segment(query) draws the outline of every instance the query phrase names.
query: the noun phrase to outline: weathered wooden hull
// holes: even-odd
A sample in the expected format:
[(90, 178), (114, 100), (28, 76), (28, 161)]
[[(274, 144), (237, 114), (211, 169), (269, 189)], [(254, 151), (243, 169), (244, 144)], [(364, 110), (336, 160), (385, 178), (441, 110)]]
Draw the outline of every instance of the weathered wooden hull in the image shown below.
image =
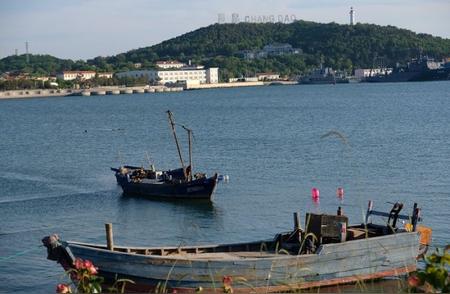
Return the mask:
[(170, 182), (156, 184), (150, 183), (138, 183), (127, 180), (126, 176), (116, 173), (116, 178), (118, 183), (122, 188), (125, 195), (139, 196), (151, 198), (168, 199), (166, 200), (175, 199), (201, 199), (212, 200), (213, 195), (217, 184), (217, 175), (209, 178), (194, 180), (190, 182), (176, 183), (168, 183)]
[(295, 255), (277, 254), (243, 257), (232, 253), (228, 256), (224, 253), (213, 255), (191, 254), (171, 256), (138, 254), (105, 250), (107, 248), (91, 247), (86, 244), (69, 242), (64, 246), (75, 257), (91, 260), (99, 269), (101, 275), (110, 280), (118, 278), (129, 278), (137, 283), (131, 287), (138, 291), (160, 287), (167, 289), (175, 289), (190, 292), (200, 287), (206, 292), (222, 291), (224, 275), (233, 278), (232, 288), (236, 292), (273, 292), (333, 285), (389, 276), (398, 276), (416, 269), (416, 258), (419, 247), (418, 236), (416, 232), (397, 234), (332, 244), (326, 244), (321, 246), (316, 254)]

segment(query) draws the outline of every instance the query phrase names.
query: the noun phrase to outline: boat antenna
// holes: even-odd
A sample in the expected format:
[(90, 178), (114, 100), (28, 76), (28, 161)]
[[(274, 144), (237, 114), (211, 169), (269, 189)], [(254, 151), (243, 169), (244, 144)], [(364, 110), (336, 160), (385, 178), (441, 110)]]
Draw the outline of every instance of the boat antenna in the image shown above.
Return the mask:
[(193, 170), (192, 153), (192, 136), (193, 132), (192, 130), (188, 128), (183, 125), (182, 124), (182, 128), (186, 130), (188, 133), (189, 152), (189, 166), (190, 168), (188, 176), (189, 177), (189, 181), (192, 181), (193, 179), (192, 174), (193, 176)]
[(173, 134), (177, 149), (181, 164), (183, 170), (184, 178), (186, 179), (187, 177), (186, 170), (182, 156), (180, 147), (176, 133), (175, 128), (175, 123), (174, 121), (172, 112), (169, 110), (167, 112), (169, 120), (169, 121)]
[(150, 168), (152, 165), (149, 154), (146, 150), (145, 152), (146, 158), (148, 162)]

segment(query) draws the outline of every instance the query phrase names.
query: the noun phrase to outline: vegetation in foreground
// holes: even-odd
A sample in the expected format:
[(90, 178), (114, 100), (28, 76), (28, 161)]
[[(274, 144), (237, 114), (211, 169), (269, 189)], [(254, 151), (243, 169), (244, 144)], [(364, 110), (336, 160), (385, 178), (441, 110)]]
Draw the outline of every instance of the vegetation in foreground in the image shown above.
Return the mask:
[(415, 272), (409, 275), (408, 280), (409, 290), (413, 292), (438, 293), (450, 293), (450, 278), (448, 270), (450, 266), (450, 244), (443, 250), (436, 249), (436, 252), (433, 253), (425, 258), (426, 265), (424, 269)]
[[(120, 279), (115, 282), (113, 286), (105, 291), (103, 291), (102, 286), (104, 279), (101, 277), (97, 276), (98, 272), (97, 273), (98, 268), (94, 266), (92, 262), (88, 260), (84, 260), (77, 258), (74, 263), (74, 269), (68, 270), (66, 273), (69, 278), (74, 282), (70, 283), (61, 283), (57, 285), (56, 289), (56, 293), (125, 293), (125, 288), (127, 283), (134, 283), (133, 281), (126, 279)], [(75, 288), (72, 291), (72, 285)]]
[[(424, 269), (411, 273), (408, 278), (408, 285), (406, 289), (399, 283), (398, 288), (398, 292), (406, 291), (404, 292), (446, 293), (450, 293), (450, 278), (448, 270), (450, 265), (450, 244), (443, 250), (435, 249), (437, 251), (425, 257), (426, 265)], [(69, 270), (65, 273), (74, 282), (57, 284), (56, 293), (100, 293), (104, 292), (101, 285), (104, 281), (102, 277), (97, 276), (97, 269), (91, 261), (77, 258), (74, 263), (74, 269)], [(133, 280), (123, 279), (118, 279), (111, 288), (106, 289), (106, 293), (125, 293), (127, 283), (134, 284)], [(230, 276), (223, 276), (222, 289), (223, 293), (233, 293), (233, 278)], [(155, 288), (156, 293), (168, 293), (167, 284), (167, 280), (165, 284), (159, 285)], [(358, 285), (361, 292), (365, 292), (364, 282), (361, 281)], [(197, 294), (203, 292), (203, 289), (200, 287), (196, 289)]]

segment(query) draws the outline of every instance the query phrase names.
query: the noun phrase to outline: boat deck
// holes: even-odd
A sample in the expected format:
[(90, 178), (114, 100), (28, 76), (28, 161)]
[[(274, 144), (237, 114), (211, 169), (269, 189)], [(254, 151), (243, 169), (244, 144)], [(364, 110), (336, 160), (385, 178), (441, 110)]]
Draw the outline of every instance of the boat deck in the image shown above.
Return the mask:
[(167, 256), (178, 259), (183, 260), (205, 260), (203, 259), (212, 260), (239, 260), (251, 258), (263, 258), (278, 257), (281, 255), (269, 252), (247, 252), (241, 251), (243, 252), (212, 252), (196, 254), (194, 253), (187, 253), (171, 254)]

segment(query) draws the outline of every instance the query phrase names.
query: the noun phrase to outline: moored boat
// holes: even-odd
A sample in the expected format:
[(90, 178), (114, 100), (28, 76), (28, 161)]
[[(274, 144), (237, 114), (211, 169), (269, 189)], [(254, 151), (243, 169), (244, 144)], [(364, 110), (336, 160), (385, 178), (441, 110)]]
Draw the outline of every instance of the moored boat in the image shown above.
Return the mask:
[[(136, 283), (127, 285), (127, 291), (155, 291), (158, 287), (183, 292), (194, 292), (200, 288), (205, 292), (222, 292), (225, 281), (235, 292), (274, 292), (304, 289), (348, 283), (385, 277), (403, 275), (416, 269), (416, 258), (430, 242), (430, 229), (416, 225), (420, 218), (420, 210), (415, 203), (412, 215), (401, 215), (402, 204), (396, 203), (389, 213), (372, 210), (372, 204), (368, 207), (365, 223), (357, 225), (348, 225), (348, 219), (345, 215), (306, 214), (305, 230), (300, 229), (298, 217), (294, 214), (295, 227), (291, 232), (276, 234), (273, 239), (244, 243), (200, 246), (156, 247), (136, 247), (114, 246), (112, 239), (112, 235), (108, 237), (109, 243), (105, 245), (91, 244), (61, 240), (55, 235), (44, 238), (43, 242), (48, 251), (48, 259), (55, 260), (67, 270), (73, 268), (75, 260), (79, 258), (92, 261), (99, 268), (99, 273), (105, 280), (107, 284), (113, 284), (116, 279), (131, 279)], [(376, 215), (387, 217), (389, 222), (381, 225), (373, 223), (369, 220)], [(409, 221), (404, 227), (397, 227), (397, 220)]]
[(216, 188), (218, 180), (217, 172), (213, 177), (208, 177), (203, 173), (193, 173), (192, 150), (192, 130), (182, 126), (188, 132), (189, 146), (189, 164), (187, 167), (184, 163), (181, 150), (175, 130), (175, 123), (171, 112), (167, 111), (181, 164), (181, 168), (165, 171), (157, 171), (152, 165), (149, 170), (142, 167), (132, 166), (122, 166), (118, 168), (110, 168), (114, 171), (117, 182), (122, 188), (124, 194), (154, 198), (167, 199), (203, 199), (212, 200), (213, 194)]
[(211, 177), (207, 177), (203, 174), (195, 174), (192, 179), (186, 179), (182, 168), (178, 169), (166, 171), (157, 171), (153, 169), (145, 169), (141, 167), (131, 166), (124, 166), (119, 168), (110, 168), (115, 172), (115, 176), (118, 184), (122, 187), (124, 194), (129, 195), (140, 196), (152, 198), (167, 199), (203, 199), (212, 200), (213, 194), (217, 186), (218, 178), (217, 174)]
[(448, 64), (444, 64), (440, 62), (437, 62), (433, 59), (426, 56), (421, 56), (417, 59), (414, 59), (405, 66), (403, 67), (396, 67), (391, 73), (387, 73), (379, 75), (370, 76), (364, 79), (367, 82), (399, 82), (422, 81), (431, 81), (450, 80), (450, 68)]
[(337, 72), (332, 69), (333, 68), (325, 67), (325, 68), (321, 66), (320, 68), (314, 70), (308, 75), (304, 77), (299, 80), (299, 84), (330, 84), (345, 83), (349, 83), (349, 79), (341, 72)]

